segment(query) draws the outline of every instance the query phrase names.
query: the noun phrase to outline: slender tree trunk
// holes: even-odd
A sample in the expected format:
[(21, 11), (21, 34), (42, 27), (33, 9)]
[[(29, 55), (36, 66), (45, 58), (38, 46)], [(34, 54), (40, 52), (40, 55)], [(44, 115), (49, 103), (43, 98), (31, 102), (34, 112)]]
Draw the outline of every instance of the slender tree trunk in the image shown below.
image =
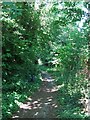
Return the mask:
[[(89, 51), (88, 56), (89, 57), (88, 60), (87, 64), (88, 66), (88, 87), (87, 85), (88, 96), (87, 109), (88, 114), (90, 117), (90, 32), (89, 30), (88, 39), (88, 53)], [(89, 22), (89, 24), (90, 24), (90, 23)]]
[(88, 59), (87, 63), (88, 69), (88, 81), (87, 90), (87, 94), (88, 98), (87, 99), (87, 104), (86, 102), (87, 106), (87, 112), (90, 117), (90, 28), (89, 30), (90, 24), (90, 4), (88, 3), (87, 5), (88, 9), (87, 7), (88, 11), (88, 26), (89, 24), (88, 29), (89, 29), (87, 37), (88, 41)]

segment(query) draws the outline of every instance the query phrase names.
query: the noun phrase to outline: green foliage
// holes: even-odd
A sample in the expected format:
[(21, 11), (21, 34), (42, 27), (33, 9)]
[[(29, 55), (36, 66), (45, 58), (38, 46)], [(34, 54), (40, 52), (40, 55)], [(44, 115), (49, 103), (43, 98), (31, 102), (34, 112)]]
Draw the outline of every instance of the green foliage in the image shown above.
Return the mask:
[[(85, 94), (87, 94), (82, 91), (86, 89), (87, 89), (87, 82), (88, 84), (87, 77), (87, 72), (84, 71), (87, 70), (87, 65), (86, 61), (88, 61), (88, 39), (87, 34), (89, 30), (88, 25), (87, 23), (85, 27), (83, 26), (83, 31), (78, 31), (78, 27), (77, 27), (76, 23), (81, 20), (83, 13), (82, 9), (79, 7), (83, 5), (83, 3), (79, 2), (61, 2), (60, 6), (59, 3), (55, 4), (52, 5), (51, 9), (49, 9), (49, 14), (47, 15), (49, 18), (50, 22), (48, 22), (48, 26), (50, 27), (50, 32), (49, 32), (51, 37), (50, 42), (51, 51), (50, 52), (49, 59), (51, 55), (51, 59), (52, 63), (53, 64), (55, 65), (50, 67), (53, 67), (49, 70), (48, 71), (55, 76), (58, 85), (62, 85), (64, 87), (61, 87), (59, 93), (58, 97), (60, 105), (60, 110), (58, 110), (58, 117), (63, 118), (82, 118), (86, 117), (84, 112), (83, 109), (83, 105), (81, 104), (79, 104), (80, 99), (85, 97)], [(61, 9), (60, 7), (61, 5)], [(51, 69), (51, 73), (50, 71)]]
[[(12, 92), (12, 89), (10, 85), (11, 90), (10, 88), (9, 93), (8, 90), (4, 93), (3, 92), (2, 101), (3, 101), (2, 108), (2, 112), (3, 118), (1, 119), (8, 119), (12, 117), (12, 113), (13, 113), (17, 110), (19, 109), (19, 104), (24, 102), (27, 98), (31, 96), (33, 93), (34, 92), (40, 87), (40, 82), (39, 77), (37, 80), (39, 81), (37, 81), (32, 84), (25, 83), (23, 80), (21, 85), (20, 83), (18, 87), (16, 83), (16, 88), (18, 91), (19, 92), (15, 91)], [(18, 89), (22, 87), (23, 89)], [(20, 80), (19, 82), (21, 82)], [(7, 87), (8, 89), (8, 86)], [(24, 85), (24, 88), (23, 87)]]
[[(83, 30), (78, 32), (78, 28), (77, 24), (81, 19), (84, 13), (82, 9), (83, 2), (63, 2), (57, 3), (53, 2), (49, 7), (47, 4), (41, 4), (39, 9), (37, 10), (34, 9), (34, 5), (27, 2), (2, 2), (2, 17), (0, 21), (2, 22), (2, 34), (3, 45), (2, 49), (3, 51), (2, 60), (3, 74), (2, 72), (3, 78), (2, 82), (3, 86), (3, 106), (2, 104), (3, 112), (3, 118), (9, 118), (12, 114), (18, 107), (17, 103), (22, 102), (26, 99), (28, 95), (28, 90), (31, 93), (39, 87), (40, 82), (38, 77), (40, 68), (37, 60), (41, 60), (42, 64), (48, 67), (52, 70), (55, 77), (58, 85), (63, 85), (63, 87), (59, 90), (58, 94), (58, 99), (62, 108), (58, 112), (58, 116), (61, 117), (75, 118), (78, 117), (83, 118), (85, 113), (82, 113), (82, 105), (78, 103), (79, 99), (83, 97), (85, 93), (82, 93), (82, 90), (85, 90), (88, 82), (86, 78), (87, 73), (83, 71), (87, 70), (87, 62), (89, 58), (89, 30), (90, 32), (89, 25), (89, 19), (83, 26)], [(37, 82), (32, 83), (32, 78)]]
[[(3, 44), (3, 48), (2, 46), (3, 53), (2, 57), (3, 63), (2, 62), (3, 71), (2, 75), (3, 79), (2, 81), (3, 87), (3, 103), (2, 107), (3, 119), (10, 117), (15, 110), (16, 110), (18, 106), (15, 102), (15, 100), (23, 102), (27, 97), (28, 95), (28, 91), (30, 91), (30, 93), (37, 88), (38, 88), (39, 84), (38, 85), (39, 81), (38, 74), (39, 74), (38, 65), (38, 54), (37, 47), (38, 49), (37, 37), (37, 33), (40, 25), (39, 14), (38, 12), (34, 10), (34, 7), (29, 4), (25, 2), (21, 3), (7, 2), (3, 2), (2, 7), (3, 9), (1, 21), (3, 26), (2, 27), (2, 31), (3, 37), (2, 35)], [(31, 80), (37, 81), (37, 83), (32, 84)]]

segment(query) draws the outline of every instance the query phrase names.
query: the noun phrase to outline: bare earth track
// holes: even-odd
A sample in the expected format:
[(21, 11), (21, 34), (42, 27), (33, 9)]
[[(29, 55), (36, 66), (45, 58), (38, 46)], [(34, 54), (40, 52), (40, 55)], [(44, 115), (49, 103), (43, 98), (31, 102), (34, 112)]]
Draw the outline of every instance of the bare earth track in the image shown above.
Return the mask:
[(42, 84), (39, 90), (35, 92), (33, 96), (29, 98), (28, 99), (24, 104), (23, 102), (20, 106), (20, 108), (13, 116), (13, 118), (57, 118), (56, 111), (57, 109), (58, 111), (58, 103), (56, 98), (57, 98), (58, 87), (55, 84), (54, 79), (51, 79), (53, 78), (49, 75), (47, 74), (49, 73), (42, 72)]

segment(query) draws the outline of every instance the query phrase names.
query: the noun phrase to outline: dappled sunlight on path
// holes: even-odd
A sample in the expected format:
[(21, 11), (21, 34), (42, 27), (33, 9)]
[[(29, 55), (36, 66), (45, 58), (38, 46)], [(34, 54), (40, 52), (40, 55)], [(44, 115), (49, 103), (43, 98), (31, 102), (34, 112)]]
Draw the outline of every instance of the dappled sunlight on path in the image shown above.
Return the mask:
[(42, 83), (41, 88), (37, 91), (36, 91), (32, 97), (28, 98), (26, 102), (25, 103), (21, 103), (19, 106), (20, 108), (13, 116), (13, 118), (54, 118), (58, 117), (56, 115), (56, 110), (57, 110), (59, 106), (58, 105), (57, 99), (56, 99), (57, 97), (57, 93), (59, 88), (63, 86), (56, 86), (53, 78), (49, 75), (47, 74), (49, 73), (42, 72), (42, 78), (41, 76)]

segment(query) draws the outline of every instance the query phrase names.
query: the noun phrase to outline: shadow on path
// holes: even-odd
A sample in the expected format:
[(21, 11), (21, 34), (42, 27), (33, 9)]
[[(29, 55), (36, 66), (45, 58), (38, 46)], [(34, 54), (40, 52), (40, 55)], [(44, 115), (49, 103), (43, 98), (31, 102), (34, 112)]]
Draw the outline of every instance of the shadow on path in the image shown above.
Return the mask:
[(57, 98), (58, 86), (55, 85), (54, 79), (52, 79), (52, 78), (48, 73), (44, 72), (42, 72), (42, 84), (39, 90), (35, 92), (33, 96), (27, 99), (25, 103), (23, 103), (20, 105), (20, 109), (14, 114), (12, 118), (57, 118), (56, 113), (56, 111), (58, 108)]

